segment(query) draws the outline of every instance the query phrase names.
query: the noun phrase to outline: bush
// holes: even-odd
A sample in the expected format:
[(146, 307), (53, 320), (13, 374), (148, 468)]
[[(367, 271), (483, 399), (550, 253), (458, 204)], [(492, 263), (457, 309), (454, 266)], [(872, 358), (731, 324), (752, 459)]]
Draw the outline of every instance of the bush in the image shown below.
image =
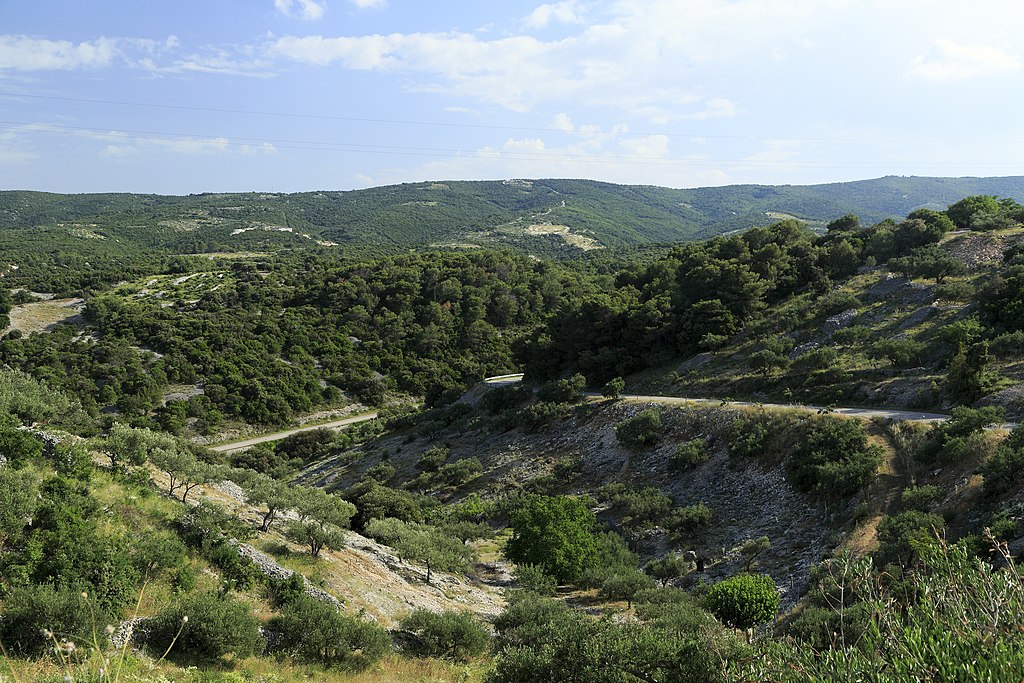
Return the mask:
[(556, 403), (579, 403), (583, 398), (582, 393), (586, 385), (586, 377), (579, 373), (568, 379), (551, 381), (544, 384), (538, 389), (538, 399), (543, 402)]
[[(111, 622), (109, 616), (94, 610), (79, 591), (65, 588), (57, 589), (49, 585), (35, 585), (13, 589), (5, 598), (2, 617), (0, 621), (0, 640), (9, 652), (21, 655), (39, 655), (53, 647), (54, 639), (72, 641), (79, 647), (92, 644), (94, 636), (102, 643), (105, 639), (104, 627)], [(43, 630), (53, 633), (48, 636)]]
[(712, 510), (703, 503), (693, 505), (672, 510), (663, 523), (664, 527), (671, 531), (684, 534), (691, 534), (710, 525), (713, 515)]
[(271, 621), (270, 627), (279, 636), (276, 650), (305, 661), (340, 667), (349, 671), (362, 671), (377, 662), (391, 650), (391, 639), (386, 630), (370, 622), (342, 613), (335, 607), (303, 595), (289, 602), (282, 614)]
[(829, 416), (811, 420), (786, 462), (787, 473), (795, 488), (824, 497), (843, 497), (853, 495), (872, 477), (882, 458), (881, 448), (868, 444), (867, 434), (859, 421)]
[(166, 608), (148, 622), (148, 643), (161, 653), (173, 644), (169, 657), (179, 660), (215, 661), (227, 655), (242, 658), (262, 653), (264, 642), (259, 630), (259, 622), (253, 614), (250, 606), (227, 595), (221, 597), (215, 593), (196, 593), (184, 596), (178, 604)]
[(703, 439), (694, 439), (680, 444), (669, 458), (669, 470), (672, 472), (682, 472), (696, 467), (704, 463), (709, 459), (709, 455), (707, 447)]
[(921, 512), (916, 510), (909, 510), (884, 518), (878, 525), (877, 534), (879, 546), (875, 556), (880, 567), (892, 562), (906, 567), (916, 555), (918, 548), (935, 542), (936, 534), (945, 528), (945, 521), (938, 514)]
[(654, 581), (649, 577), (635, 570), (613, 573), (605, 579), (600, 588), (600, 596), (607, 600), (627, 600), (627, 608), (631, 608), (635, 596), (642, 591), (649, 590), (655, 586)]
[(873, 359), (884, 359), (889, 361), (894, 367), (903, 368), (913, 367), (919, 364), (926, 347), (924, 343), (909, 339), (882, 339), (872, 344), (868, 352), (868, 356)]
[(765, 445), (769, 437), (768, 426), (759, 421), (745, 418), (737, 418), (730, 426), (727, 438), (727, 445), (731, 455), (738, 458), (753, 457), (763, 454)]
[(421, 608), (414, 611), (400, 622), (401, 629), (408, 635), (407, 648), (409, 652), (418, 657), (434, 657), (463, 662), (478, 656), (487, 650), (491, 640), (488, 632), (470, 613), (449, 611), (437, 613)]
[(901, 492), (901, 505), (904, 509), (925, 512), (934, 506), (943, 496), (943, 492), (938, 486), (930, 485), (918, 486), (905, 489)]
[(607, 382), (602, 389), (602, 395), (607, 398), (617, 399), (625, 387), (625, 383), (622, 377), (616, 377)]
[(774, 619), (780, 605), (780, 596), (775, 584), (769, 575), (742, 574), (716, 583), (709, 589), (705, 599), (706, 607), (723, 622), (735, 628), (746, 630)]
[(649, 408), (638, 413), (634, 416), (620, 421), (615, 427), (615, 434), (620, 444), (628, 448), (638, 448), (653, 443), (657, 438), (662, 426), (662, 422), (660, 410), (656, 408)]
[(164, 531), (158, 531), (145, 534), (138, 538), (132, 548), (133, 554), (133, 560), (140, 573), (152, 576), (174, 571), (184, 565), (187, 560), (187, 548), (176, 534)]
[(554, 578), (546, 574), (541, 567), (530, 564), (522, 564), (517, 567), (515, 577), (515, 581), (523, 590), (530, 591), (542, 596), (552, 596), (556, 591), (557, 587), (557, 583)]

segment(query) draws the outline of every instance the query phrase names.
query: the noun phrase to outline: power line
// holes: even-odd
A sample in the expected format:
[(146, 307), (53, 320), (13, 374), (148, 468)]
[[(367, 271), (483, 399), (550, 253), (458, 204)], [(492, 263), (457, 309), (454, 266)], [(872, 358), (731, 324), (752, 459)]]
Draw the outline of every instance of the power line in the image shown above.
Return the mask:
[(636, 132), (590, 128), (584, 130), (537, 126), (515, 126), (364, 117), (269, 111), (157, 103), (151, 103), (6, 92), (0, 92), (0, 97), (60, 101), (156, 109), (236, 114), (284, 118), (398, 125), (528, 132), (546, 132), (583, 135), (616, 135), (638, 137), (661, 135), (672, 138), (698, 138), (761, 141), (789, 141), (812, 142), (944, 144), (1024, 144), (1024, 140), (1001, 139), (883, 138), (844, 137), (807, 137), (706, 134), (698, 132), (678, 133), (656, 132)]

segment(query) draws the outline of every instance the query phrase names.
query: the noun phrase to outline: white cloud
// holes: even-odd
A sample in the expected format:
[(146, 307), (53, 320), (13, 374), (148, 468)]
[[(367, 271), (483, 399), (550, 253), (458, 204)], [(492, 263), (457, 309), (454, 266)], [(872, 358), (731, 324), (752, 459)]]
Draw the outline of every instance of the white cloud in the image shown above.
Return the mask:
[(651, 135), (635, 138), (625, 139), (620, 142), (620, 146), (631, 156), (649, 158), (653, 159), (667, 157), (669, 150), (669, 138), (664, 135)]
[(954, 81), (1015, 71), (1021, 69), (1022, 63), (1018, 57), (994, 46), (974, 44), (970, 45), (959, 44), (948, 38), (937, 39), (924, 53), (914, 58), (911, 63), (911, 74), (933, 81)]
[(69, 41), (50, 40), (21, 35), (0, 35), (0, 70), (7, 69), (26, 71), (51, 70), (70, 70), (82, 68), (96, 68), (110, 65), (120, 54), (116, 39), (101, 37), (91, 42), (87, 41), (75, 44)]
[(577, 7), (577, 3), (573, 0), (566, 1), (550, 4), (543, 4), (537, 7), (528, 15), (524, 18), (523, 23), (530, 28), (545, 28), (552, 22), (567, 23), (581, 23), (583, 18)]
[(736, 104), (729, 100), (724, 98), (714, 98), (707, 101), (703, 110), (692, 114), (685, 115), (683, 118), (691, 120), (703, 120), (721, 118), (731, 118), (736, 116)]
[(360, 9), (380, 9), (386, 7), (389, 2), (386, 0), (349, 0)]
[(274, 6), (279, 13), (285, 16), (290, 16), (297, 15), (306, 20), (316, 20), (321, 18), (325, 13), (327, 6), (326, 0), (274, 0)]

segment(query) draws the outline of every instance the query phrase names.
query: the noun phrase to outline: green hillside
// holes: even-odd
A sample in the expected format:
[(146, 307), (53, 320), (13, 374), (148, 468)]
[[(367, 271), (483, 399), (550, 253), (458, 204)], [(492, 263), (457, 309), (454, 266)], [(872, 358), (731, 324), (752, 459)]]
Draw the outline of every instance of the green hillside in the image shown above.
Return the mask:
[[(848, 213), (857, 213), (866, 223), (905, 215), (917, 207), (940, 208), (969, 195), (984, 194), (1024, 198), (1024, 177), (986, 178), (943, 178), (887, 177), (881, 179), (810, 186), (743, 185), (690, 189), (619, 185), (585, 180), (540, 180), (424, 182), (341, 192), (207, 194), (180, 196), (117, 194), (66, 195), (21, 191), (0, 192), (0, 227), (28, 229), (79, 222), (100, 229), (100, 234), (136, 246), (183, 252), (221, 250), (254, 237), (236, 230), (258, 231), (264, 242), (291, 247), (315, 238), (346, 245), (505, 244), (552, 256), (586, 247), (675, 242), (766, 224), (791, 215), (816, 226)], [(579, 239), (529, 226), (567, 226)]]

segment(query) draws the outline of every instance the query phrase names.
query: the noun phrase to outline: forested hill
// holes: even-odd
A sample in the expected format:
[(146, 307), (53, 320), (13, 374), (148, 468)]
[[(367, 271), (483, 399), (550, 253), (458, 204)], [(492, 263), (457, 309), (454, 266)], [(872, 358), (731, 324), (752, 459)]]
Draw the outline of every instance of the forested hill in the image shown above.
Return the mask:
[(69, 195), (22, 191), (0, 191), (0, 228), (70, 230), (70, 236), (118, 238), (125, 246), (171, 249), (178, 252), (222, 250), (234, 246), (253, 247), (254, 230), (261, 241), (283, 246), (315, 246), (317, 241), (353, 245), (509, 245), (548, 257), (589, 248), (684, 241), (766, 224), (781, 218), (796, 217), (816, 227), (847, 213), (856, 213), (867, 223), (904, 215), (917, 208), (941, 208), (968, 195), (986, 194), (1024, 199), (1024, 176), (992, 178), (889, 177), (882, 179), (808, 186), (741, 185), (688, 189), (620, 185), (584, 180), (532, 180), (424, 182), (341, 192), (210, 194), (170, 196), (113, 193)]

